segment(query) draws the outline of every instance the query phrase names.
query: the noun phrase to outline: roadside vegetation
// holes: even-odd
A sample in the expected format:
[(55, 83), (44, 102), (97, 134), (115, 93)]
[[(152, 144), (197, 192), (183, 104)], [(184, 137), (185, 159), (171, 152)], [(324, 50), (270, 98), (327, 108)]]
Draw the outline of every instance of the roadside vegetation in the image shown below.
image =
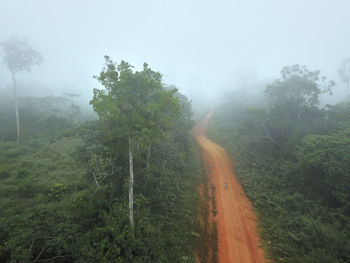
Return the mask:
[[(105, 104), (111, 109), (118, 106), (127, 107), (120, 110), (118, 117), (126, 119), (131, 116), (123, 115), (125, 109), (138, 110), (146, 115), (136, 116), (133, 137), (133, 169), (135, 180), (133, 186), (133, 222), (130, 224), (130, 192), (128, 144), (128, 134), (123, 134), (120, 126), (123, 122), (117, 119), (107, 119), (99, 110), (100, 120), (87, 120), (83, 118), (78, 107), (69, 100), (61, 97), (39, 98), (18, 98), (18, 110), (21, 121), (21, 140), (18, 142), (15, 114), (11, 96), (2, 97), (0, 121), (1, 132), (0, 153), (0, 262), (195, 262), (196, 247), (200, 246), (198, 238), (200, 232), (198, 211), (199, 199), (197, 191), (200, 181), (200, 168), (195, 145), (190, 132), (193, 125), (191, 103), (187, 98), (173, 89), (169, 91), (161, 82), (161, 75), (145, 67), (145, 71), (134, 73), (128, 70), (125, 76), (135, 80), (147, 87), (157, 86), (141, 98), (150, 102), (148, 108), (140, 109), (146, 105), (145, 101), (139, 105), (123, 105), (115, 103)], [(176, 114), (171, 116), (162, 110), (160, 103), (167, 103), (167, 99), (171, 99), (176, 108)], [(158, 119), (149, 120), (146, 116), (152, 116), (152, 112), (157, 112), (158, 116), (163, 118), (163, 130), (157, 130)], [(133, 89), (128, 86), (122, 86), (124, 94), (132, 97)], [(116, 90), (112, 84), (108, 89)], [(159, 97), (146, 97), (154, 95)]]
[(212, 138), (226, 148), (235, 162), (236, 173), (258, 214), (262, 243), (270, 259), (274, 262), (301, 262), (306, 263), (317, 262), (330, 263), (350, 261), (350, 126), (349, 118), (350, 110), (350, 102), (348, 98), (335, 105), (320, 106), (319, 98), (330, 93), (334, 83), (325, 79), (319, 71), (311, 71), (299, 65), (283, 68), (280, 78), (266, 87), (264, 94), (237, 92), (226, 97), (222, 105), (215, 109), (210, 124), (209, 133)]

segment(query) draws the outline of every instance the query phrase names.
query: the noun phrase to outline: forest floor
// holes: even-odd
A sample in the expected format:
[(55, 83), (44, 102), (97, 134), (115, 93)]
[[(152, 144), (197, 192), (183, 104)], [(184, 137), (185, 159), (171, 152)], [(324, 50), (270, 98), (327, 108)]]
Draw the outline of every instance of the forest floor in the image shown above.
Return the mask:
[[(208, 139), (206, 134), (209, 120), (211, 116), (210, 112), (194, 129), (196, 140), (202, 149), (205, 161), (209, 169), (209, 178), (211, 182), (215, 187), (216, 210), (218, 212), (214, 219), (217, 223), (218, 235), (218, 257), (219, 263), (246, 263), (250, 262), (259, 263), (265, 262), (264, 253), (259, 240), (256, 223), (256, 218), (249, 200), (245, 194), (234, 173), (233, 168), (233, 164), (226, 152), (221, 146)], [(224, 186), (227, 182), (227, 188)]]

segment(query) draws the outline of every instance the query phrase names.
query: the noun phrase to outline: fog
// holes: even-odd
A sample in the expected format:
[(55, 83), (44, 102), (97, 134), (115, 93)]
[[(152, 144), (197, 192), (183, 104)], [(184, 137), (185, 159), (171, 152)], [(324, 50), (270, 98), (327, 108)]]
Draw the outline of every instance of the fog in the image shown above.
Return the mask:
[[(151, 68), (161, 72), (166, 83), (173, 84), (192, 99), (217, 97), (230, 90), (253, 87), (256, 83), (267, 83), (277, 78), (282, 67), (294, 64), (306, 65), (310, 70), (320, 69), (328, 78), (336, 81), (335, 94), (339, 98), (345, 95), (345, 85), (339, 80), (337, 70), (343, 59), (350, 56), (350, 2), (346, 0), (301, 0), (285, 1), (275, 0), (225, 1), (221, 0), (213, 1), (175, 1), (153, 0), (149, 1), (91, 0), (0, 0), (0, 42), (12, 36), (28, 38), (32, 47), (40, 52), (44, 58), (44, 63), (39, 67), (33, 67), (31, 73), (22, 72), (17, 75), (21, 95), (61, 95), (65, 92), (81, 93), (86, 100), (91, 99), (92, 89), (100, 85), (92, 76), (99, 73), (104, 62), (103, 55), (109, 55), (114, 61), (126, 60), (137, 68), (141, 67), (143, 62), (147, 62)], [(11, 80), (9, 72), (4, 65), (0, 65), (0, 89), (10, 86)]]

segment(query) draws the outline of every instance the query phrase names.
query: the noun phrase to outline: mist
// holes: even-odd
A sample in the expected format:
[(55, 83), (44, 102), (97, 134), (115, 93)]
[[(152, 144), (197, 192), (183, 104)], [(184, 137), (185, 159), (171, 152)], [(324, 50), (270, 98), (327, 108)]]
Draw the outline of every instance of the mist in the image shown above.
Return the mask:
[[(82, 95), (87, 100), (91, 99), (92, 89), (100, 86), (91, 76), (98, 74), (102, 67), (104, 55), (109, 55), (114, 61), (126, 60), (137, 68), (141, 67), (143, 62), (147, 62), (151, 68), (163, 73), (165, 83), (177, 85), (180, 91), (193, 99), (219, 97), (227, 91), (242, 88), (248, 88), (257, 83), (266, 83), (277, 78), (282, 67), (294, 64), (306, 65), (311, 70), (318, 69), (329, 78), (336, 81), (335, 96), (344, 97), (344, 84), (339, 80), (337, 71), (341, 61), (350, 55), (350, 19), (349, 14), (350, 4), (347, 0), (332, 1), (328, 0), (318, 1), (189, 1), (88, 1), (2, 0), (0, 4), (0, 41), (4, 41), (12, 36), (28, 39), (32, 47), (40, 52), (45, 59), (41, 67), (33, 67), (31, 74), (25, 73), (18, 74), (20, 94), (41, 95), (58, 95), (73, 91)], [(0, 88), (5, 88), (12, 83), (6, 66), (0, 65)]]
[(236, 262), (305, 262), (338, 263), (350, 262), (350, 0), (242, 0), (192, 1), (142, 0), (0, 0), (0, 262), (155, 262), (215, 263)]

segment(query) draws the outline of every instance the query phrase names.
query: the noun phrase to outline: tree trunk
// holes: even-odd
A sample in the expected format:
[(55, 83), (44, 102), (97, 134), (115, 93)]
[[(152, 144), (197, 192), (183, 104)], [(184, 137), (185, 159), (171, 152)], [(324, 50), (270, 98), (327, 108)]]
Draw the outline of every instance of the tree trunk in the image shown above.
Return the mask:
[(272, 135), (271, 137), (267, 131), (266, 127), (265, 126), (265, 121), (262, 122), (265, 134), (269, 139), (277, 145), (278, 145), (280, 149), (281, 147), (281, 146), (273, 137), (272, 139)]
[(132, 228), (134, 224), (133, 211), (133, 188), (134, 182), (133, 163), (133, 141), (131, 136), (129, 134), (129, 169), (130, 173), (129, 178), (129, 212), (130, 224)]
[(150, 165), (149, 166), (150, 159), (151, 149), (151, 145), (149, 145), (147, 149), (147, 155), (146, 160), (147, 166), (149, 169)]
[(16, 142), (18, 143), (20, 139), (20, 122), (18, 110), (18, 103), (17, 94), (16, 85), (15, 76), (14, 72), (11, 72), (13, 82), (14, 92), (14, 101), (15, 107), (16, 121), (17, 133), (17, 137)]
[(96, 176), (95, 172), (92, 172), (95, 182), (98, 188), (99, 190), (100, 188), (100, 186), (96, 177)]

